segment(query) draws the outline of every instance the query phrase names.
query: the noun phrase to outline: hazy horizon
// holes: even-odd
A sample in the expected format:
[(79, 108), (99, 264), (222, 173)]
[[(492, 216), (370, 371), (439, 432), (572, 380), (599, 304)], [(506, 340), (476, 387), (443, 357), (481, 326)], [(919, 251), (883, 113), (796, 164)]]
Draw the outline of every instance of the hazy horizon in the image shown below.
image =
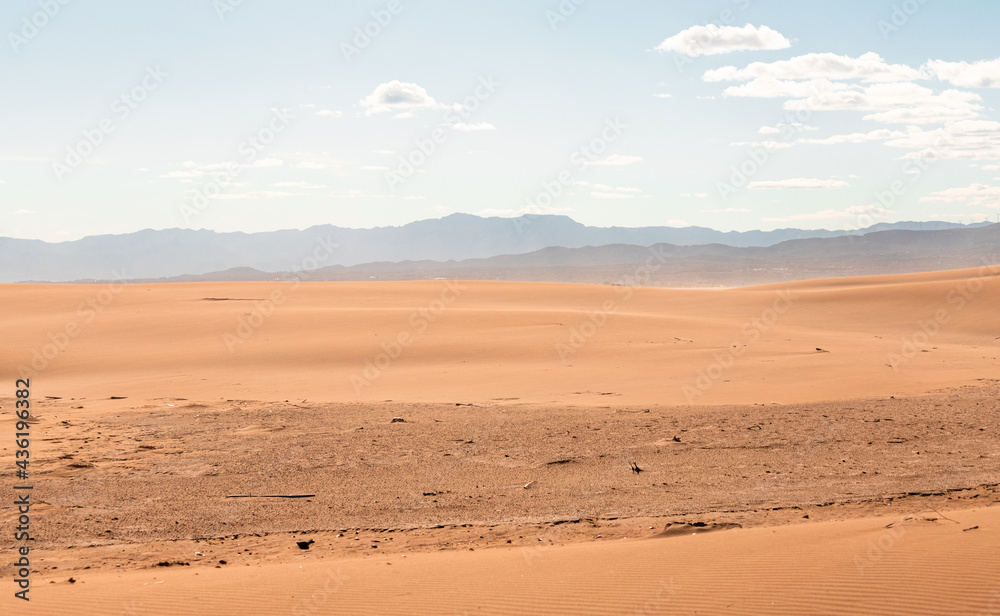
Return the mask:
[(426, 5), (397, 0), (331, 6), (315, 1), (278, 5), (227, 0), (184, 0), (164, 6), (15, 1), (0, 14), (7, 41), (0, 73), (19, 95), (3, 97), (0, 152), (0, 236), (55, 241), (149, 229), (185, 228), (251, 232), (329, 225), (351, 228), (397, 226), (456, 213), (509, 217), (527, 213), (564, 214), (589, 227), (696, 226), (726, 231), (790, 228), (858, 229), (883, 221), (992, 221), (1000, 209), (1000, 120), (997, 116), (1000, 57), (992, 34), (1000, 9), (995, 3), (849, 2), (827, 5), (729, 0), (710, 6), (642, 1), (623, 12), (617, 5), (580, 0)]

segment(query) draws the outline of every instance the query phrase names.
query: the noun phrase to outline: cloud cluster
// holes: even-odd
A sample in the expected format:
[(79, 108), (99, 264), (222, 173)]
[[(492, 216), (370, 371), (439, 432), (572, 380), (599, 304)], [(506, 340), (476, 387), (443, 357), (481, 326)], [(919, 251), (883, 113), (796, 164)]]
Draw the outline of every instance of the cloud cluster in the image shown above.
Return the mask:
[(921, 201), (930, 202), (953, 203), (962, 203), (972, 206), (1000, 209), (1000, 186), (993, 186), (985, 184), (975, 183), (967, 187), (958, 187), (936, 192), (927, 197), (923, 197)]
[[(742, 68), (726, 66), (704, 72), (703, 80), (710, 83), (731, 82), (722, 95), (729, 97), (784, 99), (783, 109), (807, 115), (825, 111), (860, 111), (862, 120), (892, 126), (905, 125), (906, 130), (885, 129), (836, 135), (819, 139), (800, 138), (752, 143), (772, 149), (782, 149), (801, 144), (828, 145), (881, 141), (887, 146), (911, 150), (900, 158), (941, 158), (987, 160), (1000, 158), (1000, 124), (983, 120), (984, 105), (982, 95), (967, 88), (1000, 87), (1000, 59), (970, 63), (931, 60), (919, 67), (889, 63), (876, 53), (865, 53), (856, 58), (830, 53), (811, 53), (773, 62), (754, 62)], [(766, 135), (799, 132), (764, 126), (759, 133)], [(732, 145), (749, 145), (745, 141)]]
[(859, 80), (867, 82), (886, 82), (915, 80), (927, 76), (922, 72), (906, 65), (888, 63), (876, 53), (868, 52), (856, 58), (830, 53), (811, 53), (771, 63), (755, 62), (741, 69), (731, 65), (707, 71), (702, 78), (707, 82), (738, 81), (748, 81), (752, 79), (769, 78), (777, 80)]
[(950, 62), (938, 60), (933, 60), (925, 64), (925, 68), (939, 79), (949, 82), (956, 86), (970, 88), (1000, 88), (1000, 59), (985, 61), (980, 61), (972, 63), (964, 62)]

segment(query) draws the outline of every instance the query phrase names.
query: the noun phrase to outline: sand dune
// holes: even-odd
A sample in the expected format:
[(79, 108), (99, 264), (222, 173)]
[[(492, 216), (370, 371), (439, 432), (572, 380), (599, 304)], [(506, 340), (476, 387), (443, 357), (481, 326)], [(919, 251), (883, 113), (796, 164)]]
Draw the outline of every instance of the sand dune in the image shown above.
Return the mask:
[[(437, 281), (402, 283), (215, 283), (152, 285), (5, 285), (1, 371), (32, 378), (36, 545), (31, 610), (5, 590), (0, 596), (3, 613), (119, 615), (267, 613), (272, 614), (1000, 614), (1000, 468), (995, 444), (1000, 341), (1000, 267), (909, 275), (834, 279), (723, 290), (673, 290), (603, 286)], [(0, 509), (0, 526), (11, 527), (18, 514)], [(14, 400), (3, 396), (0, 416), (9, 421)], [(11, 448), (4, 448), (0, 464), (13, 469)], [(9, 581), (14, 567), (4, 560), (0, 574)], [(11, 539), (2, 538), (0, 550), (13, 554)], [(311, 494), (294, 500), (257, 496)]]
[(111, 395), (145, 399), (168, 396), (203, 399), (232, 398), (275, 400), (478, 402), (496, 399), (565, 404), (694, 404), (796, 402), (874, 395), (917, 394), (998, 374), (1000, 267), (903, 276), (839, 279), (724, 290), (662, 290), (627, 287), (436, 281), (405, 283), (222, 283), (116, 286), (6, 286), (4, 373), (38, 372), (39, 394), (107, 399)]
[[(220, 569), (188, 567), (81, 575), (76, 585), (60, 579), (53, 588), (43, 586), (29, 613), (40, 615), (85, 614), (139, 614), (151, 616), (181, 614), (402, 614), (651, 615), (656, 614), (881, 615), (934, 616), (1000, 613), (1000, 562), (994, 549), (1000, 542), (1000, 507), (949, 512), (946, 520), (932, 513), (900, 517), (885, 517), (637, 540), (594, 541), (583, 544), (415, 554), (385, 553), (377, 557), (329, 560), (308, 552), (282, 563)], [(11, 598), (4, 595), (0, 605), (14, 609)]]

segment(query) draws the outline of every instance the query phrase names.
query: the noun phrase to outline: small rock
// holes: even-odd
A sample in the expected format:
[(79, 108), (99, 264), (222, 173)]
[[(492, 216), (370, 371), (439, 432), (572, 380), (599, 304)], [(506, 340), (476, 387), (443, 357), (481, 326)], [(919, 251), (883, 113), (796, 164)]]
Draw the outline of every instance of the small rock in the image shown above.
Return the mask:
[(309, 546), (314, 543), (314, 540), (310, 540), (306, 541), (298, 541), (296, 542), (299, 549), (303, 550), (307, 550), (311, 547)]
[(404, 418), (400, 417), (396, 417), (392, 418), (391, 423), (405, 423), (406, 421)]

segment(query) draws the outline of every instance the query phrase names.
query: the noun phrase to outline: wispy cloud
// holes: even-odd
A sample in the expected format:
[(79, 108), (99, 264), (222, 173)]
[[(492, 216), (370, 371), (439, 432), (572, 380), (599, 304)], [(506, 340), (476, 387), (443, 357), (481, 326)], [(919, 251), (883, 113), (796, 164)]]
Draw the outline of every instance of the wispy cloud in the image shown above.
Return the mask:
[(748, 188), (754, 190), (808, 189), (837, 189), (849, 187), (849, 183), (842, 180), (827, 180), (812, 178), (792, 178), (790, 179), (771, 181), (754, 181), (749, 184)]
[(590, 166), (625, 166), (640, 162), (644, 159), (638, 156), (617, 155), (615, 154), (601, 160), (591, 161), (586, 164)]
[(956, 203), (964, 203), (975, 207), (1000, 208), (1000, 186), (995, 186), (978, 183), (965, 187), (958, 187), (932, 193), (930, 196), (923, 197), (920, 201), (929, 202)]
[(485, 122), (477, 123), (471, 123), (459, 122), (451, 126), (452, 129), (465, 132), (497, 130), (493, 124)]

